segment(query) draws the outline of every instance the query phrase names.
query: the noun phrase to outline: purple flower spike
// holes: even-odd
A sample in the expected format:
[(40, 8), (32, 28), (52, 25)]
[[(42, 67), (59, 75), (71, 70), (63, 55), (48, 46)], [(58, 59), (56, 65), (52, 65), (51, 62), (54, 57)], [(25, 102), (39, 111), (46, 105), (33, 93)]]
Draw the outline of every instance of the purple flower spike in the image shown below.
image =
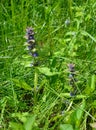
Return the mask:
[(75, 68), (75, 64), (71, 64), (73, 63), (69, 64), (68, 63), (69, 71), (69, 85), (70, 85), (72, 90), (70, 92), (70, 96), (75, 96), (76, 92), (75, 94), (76, 90), (76, 80), (75, 75), (76, 77)]
[(73, 64), (68, 64), (69, 70), (70, 72), (74, 72), (75, 70), (74, 69), (75, 65)]
[[(33, 28), (29, 27), (26, 29), (26, 34), (25, 38), (27, 39), (27, 49), (29, 54), (33, 57), (34, 57), (33, 62), (29, 65), (32, 66), (38, 66), (38, 61), (36, 57), (38, 57), (38, 55), (36, 47), (36, 43), (34, 37), (34, 33)], [(37, 61), (36, 62), (36, 60), (37, 60)]]

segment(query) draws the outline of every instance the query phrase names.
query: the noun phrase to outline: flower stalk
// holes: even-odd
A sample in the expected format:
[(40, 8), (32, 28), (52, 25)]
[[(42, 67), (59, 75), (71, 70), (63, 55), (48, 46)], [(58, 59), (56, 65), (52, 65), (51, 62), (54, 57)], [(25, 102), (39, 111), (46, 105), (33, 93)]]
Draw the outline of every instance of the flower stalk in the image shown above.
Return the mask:
[(70, 93), (70, 96), (74, 96), (76, 92), (76, 80), (75, 75), (76, 77), (75, 69), (75, 65), (73, 64), (68, 64), (69, 70), (69, 85), (70, 85), (72, 89)]
[[(30, 65), (30, 66), (34, 66), (34, 67), (38, 66), (38, 53), (36, 47), (36, 43), (34, 37), (34, 32), (33, 28), (29, 27), (26, 29), (26, 36), (25, 37), (27, 41), (26, 40), (27, 49), (29, 53), (32, 57), (33, 61)], [(36, 69), (35, 67), (34, 81), (34, 103), (36, 103), (36, 99), (37, 89), (36, 91), (38, 84), (38, 74), (36, 70)]]

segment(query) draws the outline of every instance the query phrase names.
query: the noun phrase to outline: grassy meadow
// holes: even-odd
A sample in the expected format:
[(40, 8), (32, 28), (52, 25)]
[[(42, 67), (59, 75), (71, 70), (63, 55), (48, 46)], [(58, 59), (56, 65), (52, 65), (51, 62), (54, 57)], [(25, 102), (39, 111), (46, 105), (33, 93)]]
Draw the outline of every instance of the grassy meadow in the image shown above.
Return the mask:
[[(96, 0), (1, 0), (0, 5), (0, 72), (0, 130), (96, 130), (96, 65)], [(39, 52), (37, 57), (29, 54), (28, 45), (24, 44), (29, 40), (25, 38), (26, 34), (26, 30), (29, 26), (34, 29), (34, 39), (36, 44), (36, 48), (31, 49), (32, 53)]]

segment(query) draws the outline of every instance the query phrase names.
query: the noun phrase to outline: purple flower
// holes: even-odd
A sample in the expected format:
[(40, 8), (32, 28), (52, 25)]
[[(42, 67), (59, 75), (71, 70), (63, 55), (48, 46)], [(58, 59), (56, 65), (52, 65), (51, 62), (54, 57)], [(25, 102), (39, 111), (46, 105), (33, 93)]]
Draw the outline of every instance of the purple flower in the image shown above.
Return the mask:
[(34, 40), (34, 36), (33, 35), (29, 35), (28, 38), (28, 40)]
[(28, 46), (28, 50), (31, 50), (35, 48), (35, 44), (29, 44)]
[(32, 56), (33, 54), (33, 57), (38, 57), (38, 53), (37, 52), (33, 52)]
[(34, 35), (34, 33), (33, 28), (29, 27), (26, 29), (27, 36), (28, 35)]
[(75, 65), (73, 64), (68, 64), (69, 70), (70, 72), (74, 72), (75, 71), (74, 67), (75, 69)]
[(70, 96), (73, 96), (71, 97), (75, 96), (75, 93), (74, 92), (70, 92)]

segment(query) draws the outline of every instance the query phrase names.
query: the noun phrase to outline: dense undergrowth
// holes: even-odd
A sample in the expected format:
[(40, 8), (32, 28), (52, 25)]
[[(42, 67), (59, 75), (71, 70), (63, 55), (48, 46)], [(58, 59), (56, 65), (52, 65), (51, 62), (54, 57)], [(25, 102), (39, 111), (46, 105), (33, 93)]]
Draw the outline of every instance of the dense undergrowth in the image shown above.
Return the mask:
[[(19, 0), (1, 0), (0, 7), (0, 50), (0, 117), (0, 129), (3, 130), (96, 130), (96, 92), (95, 88), (96, 84), (96, 4), (95, 0), (65, 0)], [(28, 50), (26, 50), (25, 44), (26, 40), (24, 37), (26, 34), (26, 27), (30, 27), (34, 28), (36, 44), (36, 48), (38, 52), (38, 66), (32, 66), (32, 62), (34, 58), (28, 54)]]

